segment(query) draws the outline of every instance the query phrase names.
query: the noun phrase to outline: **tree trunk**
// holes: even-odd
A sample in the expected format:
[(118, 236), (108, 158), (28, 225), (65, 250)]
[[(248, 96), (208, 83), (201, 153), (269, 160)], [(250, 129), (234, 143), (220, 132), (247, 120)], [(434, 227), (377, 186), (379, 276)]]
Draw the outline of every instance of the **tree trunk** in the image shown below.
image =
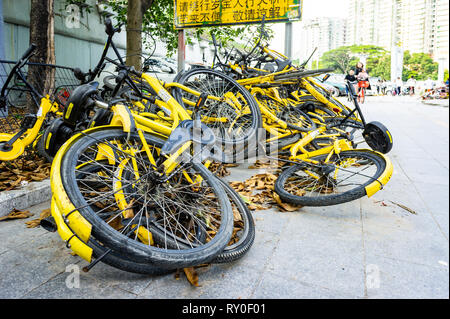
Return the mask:
[(141, 53), (142, 55), (142, 37), (141, 32), (143, 16), (141, 0), (128, 0), (127, 21), (127, 53), (126, 64), (130, 66), (134, 66), (136, 70), (140, 71), (142, 68)]
[(130, 66), (134, 66), (136, 70), (141, 71), (142, 67), (142, 32), (143, 16), (146, 11), (152, 6), (153, 0), (128, 0), (127, 17), (127, 55), (126, 64)]
[[(49, 64), (55, 64), (54, 30), (54, 0), (31, 0), (30, 23), (30, 44), (33, 43), (37, 45), (34, 56), (30, 60), (30, 62)], [(28, 68), (28, 80), (42, 95), (51, 94), (54, 87), (54, 81), (55, 69), (51, 67), (36, 66), (30, 65)], [(32, 103), (28, 103), (28, 112), (36, 112), (36, 106)]]

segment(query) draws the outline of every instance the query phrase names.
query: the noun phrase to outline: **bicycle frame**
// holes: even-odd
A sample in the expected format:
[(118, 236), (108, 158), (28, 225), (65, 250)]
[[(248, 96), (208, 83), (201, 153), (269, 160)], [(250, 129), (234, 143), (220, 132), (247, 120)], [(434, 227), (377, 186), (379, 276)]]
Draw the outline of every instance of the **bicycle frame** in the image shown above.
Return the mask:
[(22, 57), (11, 70), (8, 77), (3, 86), (0, 95), (0, 99), (5, 102), (5, 94), (7, 86), (12, 79), (14, 75), (18, 75), (20, 79), (30, 91), (34, 102), (39, 106), (37, 113), (34, 115), (29, 114), (27, 118), (24, 119), (21, 129), (15, 134), (0, 134), (0, 143), (2, 143), (0, 150), (0, 160), (7, 161), (13, 160), (20, 156), (24, 151), (25, 147), (33, 143), (37, 137), (45, 119), (48, 113), (58, 113), (58, 104), (51, 102), (49, 95), (43, 96), (28, 82), (21, 71), (21, 67), (25, 65), (36, 47), (32, 45), (25, 53)]

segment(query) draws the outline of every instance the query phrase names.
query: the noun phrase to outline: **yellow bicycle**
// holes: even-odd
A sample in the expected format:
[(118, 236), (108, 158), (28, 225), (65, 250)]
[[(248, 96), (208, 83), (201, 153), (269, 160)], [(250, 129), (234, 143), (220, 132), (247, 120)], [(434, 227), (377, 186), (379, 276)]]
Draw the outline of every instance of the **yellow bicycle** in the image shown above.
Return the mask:
[[(233, 230), (233, 215), (227, 194), (214, 176), (202, 163), (211, 156), (205, 149), (218, 141), (222, 142), (201, 119), (217, 121), (201, 112), (205, 104), (215, 102), (224, 103), (233, 109), (246, 108), (251, 101), (245, 99), (245, 89), (223, 78), (223, 84), (228, 84), (229, 92), (238, 92), (239, 99), (228, 93), (223, 96), (212, 95), (177, 84), (164, 84), (149, 76), (118, 63), (120, 77), (133, 87), (128, 74), (132, 74), (146, 84), (148, 91), (142, 99), (144, 108), (148, 101), (157, 108), (154, 113), (149, 112), (131, 111), (122, 101), (112, 98), (108, 103), (94, 93), (79, 101), (85, 105), (94, 105), (111, 113), (110, 125), (93, 127), (74, 136), (62, 146), (56, 155), (52, 166), (51, 181), (53, 195), (52, 204), (52, 215), (56, 222), (59, 234), (76, 253), (91, 263), (88, 269), (101, 260), (105, 262), (131, 271), (148, 273), (156, 269), (171, 269), (187, 267), (211, 261), (226, 248)], [(190, 112), (183, 108), (167, 90), (175, 87), (185, 91), (197, 98)], [(193, 101), (184, 96), (184, 103)]]

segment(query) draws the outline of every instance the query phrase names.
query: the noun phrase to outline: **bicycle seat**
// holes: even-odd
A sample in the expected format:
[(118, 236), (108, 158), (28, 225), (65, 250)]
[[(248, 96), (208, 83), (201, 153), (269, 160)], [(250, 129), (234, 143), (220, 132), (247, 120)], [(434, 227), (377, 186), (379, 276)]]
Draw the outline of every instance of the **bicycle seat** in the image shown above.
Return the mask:
[(192, 141), (199, 144), (203, 147), (206, 146), (210, 146), (214, 144), (216, 140), (214, 133), (207, 125), (201, 122), (200, 130), (198, 133), (194, 131), (195, 129), (193, 120), (184, 120), (173, 130), (169, 137), (164, 144), (161, 149), (161, 154), (166, 155), (172, 154), (188, 141)]
[(96, 81), (93, 86), (93, 83), (81, 85), (74, 89), (67, 101), (68, 106), (64, 109), (63, 118), (65, 123), (70, 125), (75, 126), (86, 110), (93, 104), (89, 102), (89, 97), (93, 94), (99, 93), (98, 92), (95, 86)]

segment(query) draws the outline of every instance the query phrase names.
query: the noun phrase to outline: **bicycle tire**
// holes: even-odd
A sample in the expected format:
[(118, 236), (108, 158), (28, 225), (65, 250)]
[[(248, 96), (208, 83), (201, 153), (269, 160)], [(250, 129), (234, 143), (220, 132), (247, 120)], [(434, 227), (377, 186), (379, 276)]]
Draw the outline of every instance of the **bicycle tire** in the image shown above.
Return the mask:
[[(113, 250), (109, 251), (106, 247), (95, 238), (92, 235), (86, 243), (93, 251), (93, 257), (96, 259), (101, 257), (101, 262), (118, 269), (129, 272), (148, 275), (154, 276), (158, 276), (168, 274), (176, 270), (174, 269), (169, 269), (159, 268), (153, 265), (146, 263), (141, 263), (135, 262), (125, 257), (119, 253)], [(81, 168), (82, 172), (79, 174), (87, 173), (91, 173), (95, 171), (95, 167), (87, 165)]]
[[(257, 129), (262, 127), (262, 117), (258, 106), (252, 95), (242, 86), (229, 76), (221, 72), (205, 68), (195, 68), (185, 72), (176, 78), (177, 82), (185, 86), (192, 88), (201, 92), (213, 95), (218, 92), (209, 92), (207, 91), (214, 88), (215, 82), (210, 80), (206, 82), (202, 82), (198, 80), (201, 75), (211, 79), (211, 78), (227, 83), (224, 87), (228, 89), (228, 85), (232, 91), (232, 89), (241, 94), (242, 99), (249, 108), (249, 115), (245, 117), (250, 123), (246, 122), (248, 126), (245, 133), (240, 136), (229, 139), (221, 137), (222, 133), (223, 127), (215, 127), (221, 132), (215, 136), (222, 141), (224, 144), (241, 145), (255, 136)], [(175, 88), (171, 91), (174, 97), (180, 105), (187, 109), (193, 108), (183, 103), (184, 91), (178, 88)], [(208, 112), (224, 112), (225, 108), (223, 103), (209, 105)], [(210, 127), (214, 128), (210, 123), (205, 123)], [(204, 115), (201, 110), (199, 115)]]
[[(303, 132), (308, 132), (315, 129), (317, 127), (313, 120), (304, 112), (297, 106), (298, 107), (293, 107), (292, 109), (286, 110), (281, 115), (281, 119), (283, 119), (286, 123), (288, 128), (295, 130), (297, 130)], [(285, 120), (285, 115), (292, 110), (297, 116), (295, 117), (299, 118), (301, 122), (305, 123), (305, 126), (301, 126), (297, 125)]]
[[(218, 255), (210, 262), (216, 264), (233, 262), (243, 257), (251, 247), (255, 238), (255, 226), (252, 214), (243, 200), (229, 184), (217, 177), (216, 176), (217, 181), (221, 184), (230, 200), (234, 205), (240, 216), (244, 224), (243, 233), (237, 242), (231, 245), (229, 245)], [(157, 228), (153, 228), (151, 232), (152, 232), (155, 242), (162, 242), (164, 235)], [(168, 241), (173, 249), (177, 244), (173, 241)]]
[(52, 163), (54, 157), (49, 154), (48, 153), (45, 148), (45, 143), (46, 137), (45, 130), (44, 132), (39, 139), (36, 144), (37, 153), (42, 157), (49, 163)]
[[(215, 258), (227, 245), (232, 233), (233, 217), (230, 204), (222, 188), (213, 175), (202, 165), (195, 163), (191, 166), (203, 179), (209, 186), (216, 197), (220, 216), (220, 225), (214, 237), (206, 244), (195, 249), (179, 250), (170, 250), (147, 245), (132, 239), (114, 229), (103, 220), (86, 201), (78, 187), (75, 172), (79, 159), (83, 152), (96, 143), (104, 143), (110, 139), (114, 140), (119, 139), (126, 140), (128, 134), (117, 128), (111, 128), (87, 134), (74, 143), (63, 156), (60, 173), (64, 188), (69, 198), (78, 210), (92, 226), (92, 236), (125, 258), (138, 263), (144, 263), (166, 269), (182, 268), (189, 267), (208, 262)], [(147, 144), (159, 148), (163, 145), (164, 141), (157, 137), (146, 134)], [(128, 143), (139, 139), (137, 134), (130, 134)]]
[[(358, 186), (339, 194), (335, 194), (320, 196), (302, 196), (294, 195), (287, 190), (286, 189), (286, 184), (290, 178), (297, 179), (295, 175), (298, 171), (306, 169), (309, 173), (311, 171), (323, 178), (324, 176), (317, 172), (318, 168), (317, 166), (306, 162), (304, 162), (291, 166), (280, 174), (275, 184), (275, 190), (282, 200), (286, 202), (304, 206), (330, 206), (344, 203), (364, 197), (366, 195), (366, 191), (365, 187), (380, 177), (386, 168), (386, 163), (383, 157), (373, 152), (362, 150), (355, 150), (353, 151), (344, 151), (339, 154), (339, 159), (346, 158), (360, 158), (364, 161), (370, 161), (376, 166), (376, 170), (370, 180)], [(327, 155), (311, 158), (315, 160), (324, 160)], [(298, 182), (304, 183), (305, 178), (299, 178)], [(317, 179), (316, 179), (312, 186), (317, 185)], [(333, 160), (336, 155), (335, 155), (330, 159)], [(305, 186), (309, 186), (312, 184), (310, 183)], [(328, 178), (327, 182), (326, 186), (328, 186)]]

